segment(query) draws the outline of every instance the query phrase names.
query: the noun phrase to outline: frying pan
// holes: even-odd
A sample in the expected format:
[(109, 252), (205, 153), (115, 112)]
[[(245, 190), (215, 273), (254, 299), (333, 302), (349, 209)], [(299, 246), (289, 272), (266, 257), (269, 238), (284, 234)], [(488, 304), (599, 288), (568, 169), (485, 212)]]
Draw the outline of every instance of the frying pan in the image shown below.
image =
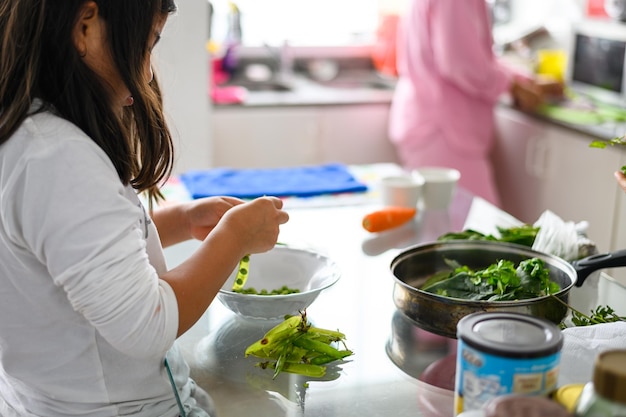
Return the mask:
[[(455, 338), (458, 320), (471, 313), (483, 311), (523, 313), (546, 319), (556, 324), (560, 323), (567, 315), (569, 294), (573, 286), (581, 286), (586, 278), (593, 272), (600, 269), (621, 266), (626, 266), (626, 250), (592, 256), (570, 263), (556, 256), (533, 250), (526, 246), (497, 241), (460, 240), (420, 244), (409, 248), (402, 252), (393, 259), (390, 266), (395, 282), (393, 292), (394, 303), (399, 310), (420, 328), (446, 337)], [(561, 290), (554, 294), (524, 300), (506, 301), (480, 301), (452, 298), (431, 293), (420, 289), (428, 278), (439, 271), (451, 270), (445, 259), (453, 260), (474, 270), (482, 269), (502, 259), (510, 260), (516, 265), (523, 260), (536, 257), (543, 260), (552, 280), (560, 286)]]

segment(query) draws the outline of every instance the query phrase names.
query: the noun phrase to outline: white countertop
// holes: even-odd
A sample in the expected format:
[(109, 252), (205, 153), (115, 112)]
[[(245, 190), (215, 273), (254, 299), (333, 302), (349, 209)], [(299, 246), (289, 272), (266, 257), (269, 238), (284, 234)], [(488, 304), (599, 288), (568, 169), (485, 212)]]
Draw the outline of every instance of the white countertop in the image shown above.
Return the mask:
[[(318, 250), (335, 260), (342, 271), (342, 276), (336, 285), (323, 292), (307, 311), (309, 318), (321, 327), (338, 329), (346, 334), (348, 346), (356, 352), (351, 360), (341, 366), (333, 376), (320, 380), (311, 380), (297, 375), (281, 374), (273, 381), (270, 374), (254, 367), (254, 358), (243, 358), (243, 352), (249, 343), (259, 338), (269, 328), (267, 324), (246, 322), (238, 318), (216, 299), (199, 322), (180, 338), (181, 347), (190, 365), (193, 378), (214, 397), (220, 417), (248, 415), (274, 417), (280, 416), (357, 417), (392, 415), (398, 417), (449, 417), (452, 413), (452, 392), (423, 383), (418, 378), (423, 369), (457, 349), (452, 339), (431, 338), (412, 324), (395, 308), (392, 298), (393, 280), (389, 269), (391, 261), (401, 251), (412, 245), (433, 240), (445, 232), (463, 229), (474, 198), (463, 190), (458, 190), (450, 211), (425, 212), (409, 225), (384, 234), (369, 234), (361, 228), (360, 222), (363, 215), (378, 206), (378, 194), (373, 190), (361, 200), (335, 204), (322, 200), (310, 200), (311, 206), (304, 204), (287, 205), (291, 220), (281, 228), (279, 241)], [(626, 289), (606, 276), (600, 275), (597, 290), (588, 282), (580, 289), (573, 288), (571, 304), (580, 306), (596, 301), (614, 303), (616, 308), (624, 308)], [(197, 246), (197, 242), (188, 242), (165, 250), (168, 266), (173, 267), (187, 257)]]

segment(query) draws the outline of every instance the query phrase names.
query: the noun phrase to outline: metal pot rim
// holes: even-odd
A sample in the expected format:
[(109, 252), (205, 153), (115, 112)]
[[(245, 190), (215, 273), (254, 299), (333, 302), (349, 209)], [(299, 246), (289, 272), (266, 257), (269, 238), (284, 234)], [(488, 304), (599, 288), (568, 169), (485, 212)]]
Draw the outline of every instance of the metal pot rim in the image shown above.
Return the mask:
[[(510, 306), (527, 304), (569, 292), (576, 282), (576, 270), (570, 263), (559, 257), (546, 253), (537, 251), (523, 245), (505, 242), (480, 240), (454, 240), (450, 241), (437, 241), (424, 243), (412, 246), (406, 249), (400, 253), (391, 261), (390, 268), (393, 277), (397, 285), (400, 285), (411, 291), (416, 291), (424, 296), (433, 298), (444, 303), (455, 304), (459, 302), (469, 303), (478, 306), (490, 306), (494, 305), (503, 306), (511, 305)], [(395, 269), (398, 264), (415, 253), (440, 251), (443, 249), (480, 249), (493, 247), (494, 248), (505, 249), (512, 254), (520, 254), (529, 258), (536, 257), (541, 259), (545, 262), (563, 272), (566, 276), (570, 278), (570, 283), (562, 288), (556, 293), (528, 299), (503, 301), (470, 300), (439, 295), (419, 289), (405, 282), (395, 274)]]

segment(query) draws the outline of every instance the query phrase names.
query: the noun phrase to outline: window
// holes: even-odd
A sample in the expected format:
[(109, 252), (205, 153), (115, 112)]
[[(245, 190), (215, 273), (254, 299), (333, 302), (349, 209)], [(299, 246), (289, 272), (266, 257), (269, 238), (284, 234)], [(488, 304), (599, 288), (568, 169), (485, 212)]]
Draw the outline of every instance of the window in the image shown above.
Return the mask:
[[(265, 44), (277, 47), (287, 41), (290, 45), (305, 46), (328, 46), (370, 43), (374, 38), (378, 20), (379, 0), (234, 0), (239, 10), (242, 32), (242, 44), (250, 46), (259, 46)], [(227, 34), (229, 15), (229, 0), (212, 0), (214, 13), (212, 21), (211, 39), (218, 43), (224, 42)]]

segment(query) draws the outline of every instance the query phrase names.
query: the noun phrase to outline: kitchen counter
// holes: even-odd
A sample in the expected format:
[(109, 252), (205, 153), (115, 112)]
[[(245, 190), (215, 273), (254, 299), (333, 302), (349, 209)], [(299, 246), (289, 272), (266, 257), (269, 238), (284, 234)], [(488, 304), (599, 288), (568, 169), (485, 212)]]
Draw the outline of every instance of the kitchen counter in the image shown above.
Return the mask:
[[(323, 292), (307, 310), (308, 318), (318, 326), (342, 331), (347, 335), (347, 346), (355, 352), (348, 362), (329, 370), (327, 377), (320, 379), (310, 379), (297, 375), (282, 373), (273, 381), (270, 373), (253, 366), (258, 360), (242, 357), (246, 346), (260, 338), (274, 323), (253, 322), (240, 319), (215, 300), (197, 325), (181, 337), (181, 345), (191, 368), (193, 378), (213, 396), (217, 407), (217, 414), (222, 417), (238, 417), (248, 415), (258, 417), (299, 416), (360, 416), (390, 416), (405, 417), (451, 415), (452, 403), (451, 391), (427, 385), (417, 379), (420, 373), (435, 360), (446, 357), (454, 346), (452, 341), (419, 333), (417, 329), (396, 311), (392, 298), (393, 280), (389, 271), (390, 262), (401, 248), (436, 237), (441, 231), (460, 228), (469, 209), (471, 195), (460, 191), (450, 212), (423, 213), (419, 222), (386, 234), (370, 235), (360, 227), (361, 216), (373, 208), (372, 204), (346, 205), (309, 208), (300, 207), (289, 210), (291, 220), (281, 228), (280, 241), (317, 250), (329, 255), (340, 267), (343, 275), (336, 284)], [(431, 413), (427, 403), (444, 401), (436, 415)]]
[[(393, 97), (393, 88), (374, 88), (362, 87), (344, 88), (321, 85), (310, 81), (304, 77), (294, 76), (293, 81), (293, 89), (289, 91), (247, 91), (244, 102), (236, 104), (214, 105), (214, 111), (219, 112), (221, 108), (230, 108), (237, 106), (244, 108), (273, 107), (316, 106), (323, 106), (357, 104), (391, 104)], [(626, 134), (626, 121), (607, 121), (596, 123), (572, 123), (555, 117), (551, 117), (537, 113), (527, 112), (514, 108), (508, 98), (504, 98), (497, 105), (510, 108), (535, 118), (541, 121), (549, 123), (588, 135), (593, 138), (606, 140)]]
[[(594, 122), (585, 122), (582, 120), (579, 122), (572, 122), (567, 119), (562, 119), (558, 117), (551, 117), (545, 114), (523, 111), (514, 107), (511, 102), (510, 98), (504, 97), (498, 104), (498, 106), (511, 109), (519, 112), (523, 114), (534, 118), (539, 121), (548, 123), (590, 136), (592, 138), (607, 140), (626, 134), (626, 121), (614, 120), (609, 120)], [(562, 108), (567, 108), (569, 104), (565, 103)], [(575, 120), (575, 112), (573, 116), (569, 116)], [(626, 110), (624, 111), (626, 115)]]
[[(422, 417), (451, 417), (453, 392), (447, 388), (453, 383), (449, 365), (439, 376), (442, 383), (438, 386), (426, 384), (419, 378), (428, 367), (445, 364), (455, 350), (455, 341), (432, 335), (417, 328), (396, 310), (392, 299), (393, 279), (389, 269), (390, 263), (399, 252), (412, 245), (433, 240), (443, 233), (463, 228), (475, 202), (474, 197), (460, 188), (449, 211), (424, 211), (410, 224), (385, 233), (369, 234), (360, 227), (362, 215), (379, 206), (376, 188), (363, 195), (316, 198), (309, 201), (288, 200), (286, 205), (291, 220), (281, 227), (279, 240), (292, 245), (313, 249), (326, 254), (336, 261), (342, 272), (341, 280), (323, 292), (307, 311), (308, 318), (317, 326), (340, 330), (346, 334), (348, 347), (355, 352), (349, 361), (329, 370), (326, 378), (314, 379), (283, 373), (273, 380), (270, 372), (255, 367), (255, 358), (244, 358), (243, 353), (248, 345), (261, 337), (274, 324), (240, 319), (215, 300), (197, 324), (180, 338), (180, 342), (194, 379), (211, 394), (220, 417), (237, 417), (251, 414), (256, 417), (307, 416), (367, 417), (371, 416)], [(166, 250), (169, 267), (190, 254), (196, 242)], [(361, 171), (372, 185), (377, 181), (371, 170)], [(480, 218), (495, 220), (490, 213), (474, 213)]]
[(351, 104), (365, 104), (390, 103), (393, 95), (393, 88), (369, 87), (365, 86), (357, 87), (334, 87), (314, 82), (303, 76), (293, 75), (289, 81), (291, 91), (248, 91), (242, 103), (230, 104), (214, 104), (214, 111), (218, 111), (222, 108), (236, 106), (247, 108), (260, 107), (301, 106), (317, 106)]

